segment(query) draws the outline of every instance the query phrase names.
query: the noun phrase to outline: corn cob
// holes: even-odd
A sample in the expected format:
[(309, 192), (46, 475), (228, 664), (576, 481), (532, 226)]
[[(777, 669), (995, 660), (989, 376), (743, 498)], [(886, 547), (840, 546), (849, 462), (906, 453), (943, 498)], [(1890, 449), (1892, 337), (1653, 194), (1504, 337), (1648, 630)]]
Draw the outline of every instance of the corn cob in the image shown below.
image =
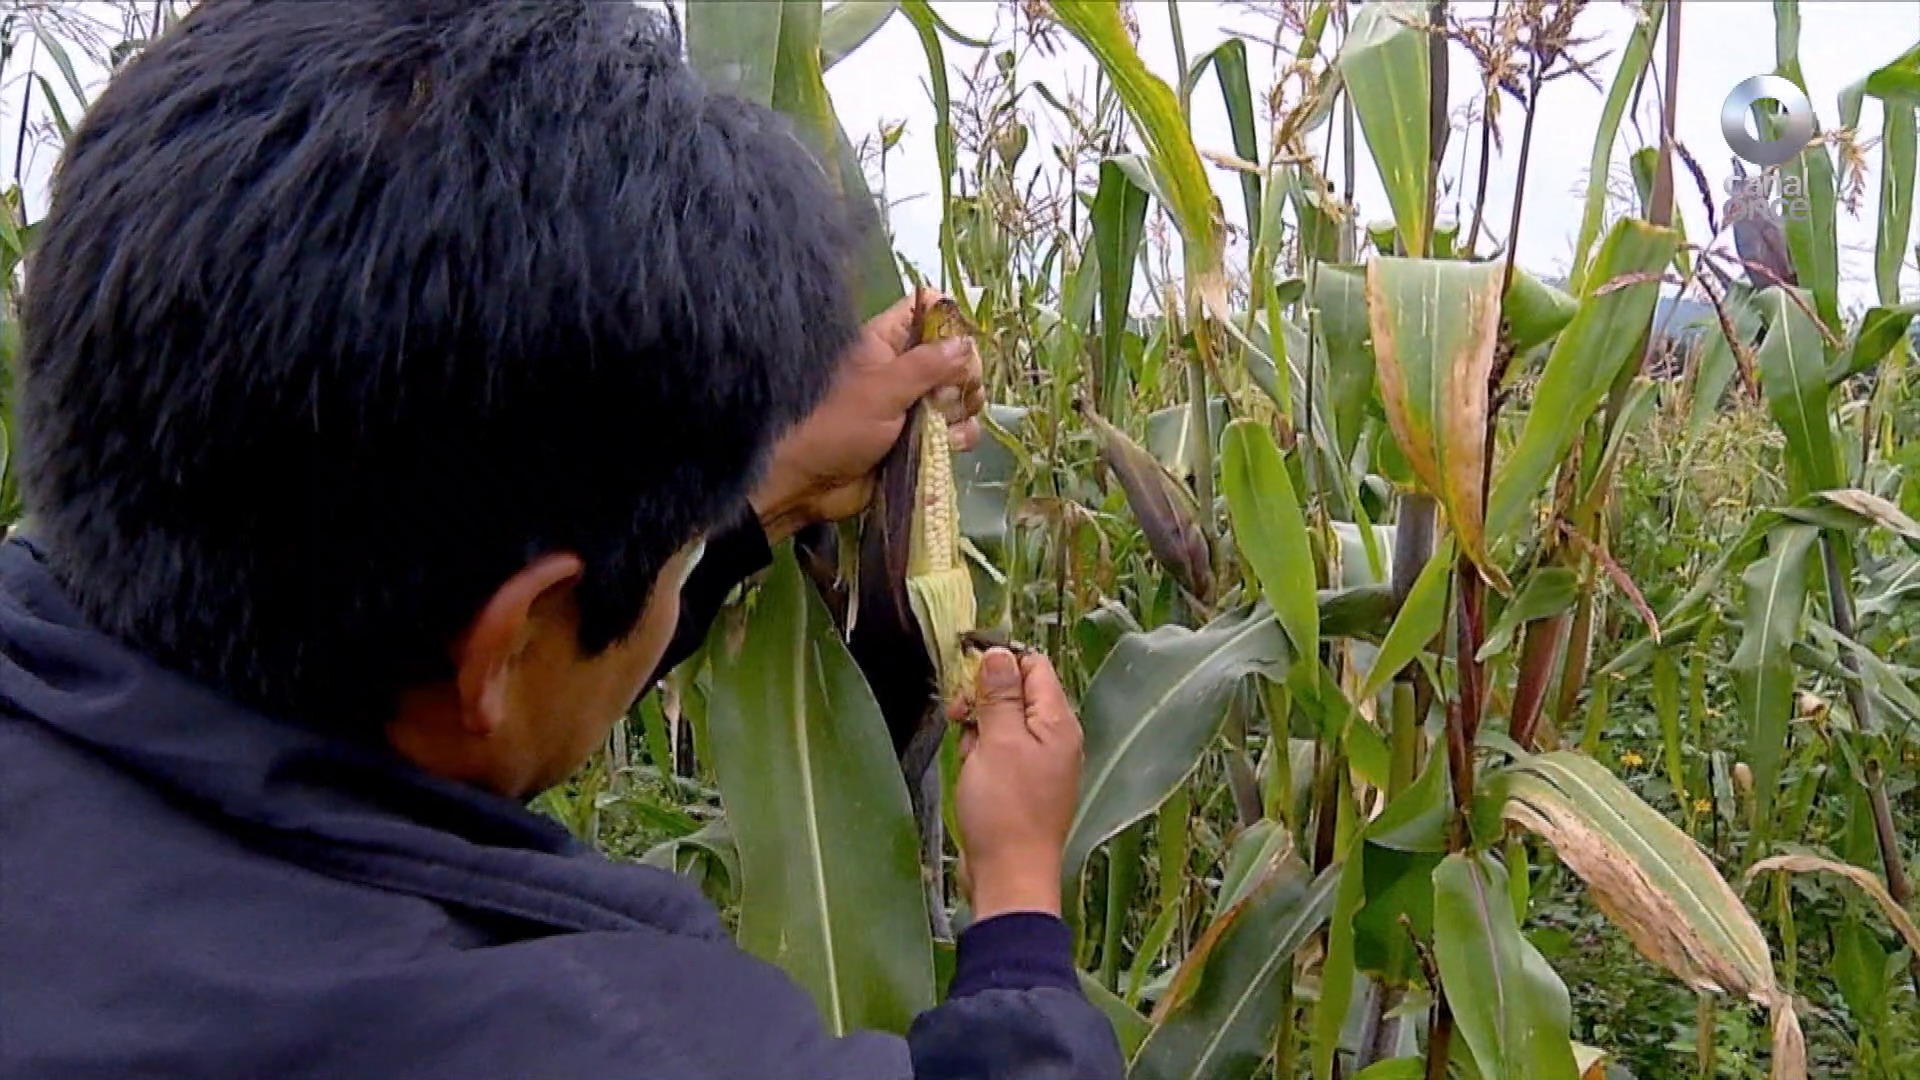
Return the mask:
[(1211, 601), (1215, 585), (1211, 548), (1199, 524), (1201, 511), (1192, 492), (1150, 453), (1101, 416), (1085, 401), (1076, 401), (1075, 408), (1091, 422), (1100, 441), (1102, 459), (1116, 477), (1154, 558), (1169, 572), (1181, 586), (1203, 602)]
[[(910, 420), (920, 443), (906, 587), (911, 607), (933, 665), (941, 701), (949, 701), (971, 690), (978, 667), (979, 650), (963, 646), (963, 637), (976, 628), (977, 606), (973, 582), (962, 551), (956, 486), (946, 425), (928, 401), (921, 401)], [(916, 342), (922, 344), (969, 334), (970, 329), (954, 301), (944, 297), (918, 312)]]

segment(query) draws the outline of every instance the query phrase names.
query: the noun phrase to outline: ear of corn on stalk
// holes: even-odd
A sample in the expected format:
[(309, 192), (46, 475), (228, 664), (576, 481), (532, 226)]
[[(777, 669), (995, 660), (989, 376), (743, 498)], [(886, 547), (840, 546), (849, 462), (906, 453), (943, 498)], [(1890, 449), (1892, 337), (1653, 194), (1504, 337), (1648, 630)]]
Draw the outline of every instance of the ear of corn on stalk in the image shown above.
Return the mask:
[(1201, 509), (1191, 491), (1152, 455), (1099, 414), (1082, 400), (1074, 405), (1092, 424), (1101, 442), (1101, 457), (1117, 479), (1154, 558), (1194, 597), (1209, 603), (1215, 584), (1212, 565), (1212, 550), (1199, 524)]

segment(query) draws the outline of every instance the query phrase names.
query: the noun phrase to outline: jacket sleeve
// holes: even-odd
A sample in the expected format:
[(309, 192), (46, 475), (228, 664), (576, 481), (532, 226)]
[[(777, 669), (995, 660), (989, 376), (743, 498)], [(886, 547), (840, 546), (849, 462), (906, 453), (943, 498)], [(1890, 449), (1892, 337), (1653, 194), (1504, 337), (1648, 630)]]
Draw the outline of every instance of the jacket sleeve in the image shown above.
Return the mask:
[(692, 655), (703, 644), (713, 621), (732, 589), (772, 563), (772, 552), (766, 536), (752, 508), (743, 504), (730, 523), (709, 536), (705, 551), (681, 590), (681, 616), (666, 652), (646, 685), (651, 686)]
[(1072, 958), (1071, 930), (1058, 917), (1035, 913), (1014, 913), (990, 918), (967, 928), (958, 939), (955, 971), (945, 1003), (917, 1017), (908, 1034), (914, 1080), (1123, 1080), (1126, 1066), (1111, 1022), (1081, 993)]

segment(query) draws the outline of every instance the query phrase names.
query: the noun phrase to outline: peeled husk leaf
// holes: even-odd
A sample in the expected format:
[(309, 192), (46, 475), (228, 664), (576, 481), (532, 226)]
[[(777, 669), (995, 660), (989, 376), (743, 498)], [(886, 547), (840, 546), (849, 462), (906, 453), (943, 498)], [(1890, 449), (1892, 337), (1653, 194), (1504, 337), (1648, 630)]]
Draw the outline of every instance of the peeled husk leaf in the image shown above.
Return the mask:
[[(828, 596), (836, 586), (853, 594), (839, 623), (853, 655), (879, 703), (897, 754), (909, 776), (917, 777), (938, 747), (943, 724), (943, 689), (967, 677), (968, 668), (957, 641), (976, 619), (972, 579), (955, 546), (948, 571), (931, 578), (915, 572), (926, 565), (928, 553), (922, 499), (922, 469), (930, 454), (951, 455), (945, 423), (930, 403), (923, 401), (910, 410), (901, 434), (877, 470), (874, 499), (859, 524), (857, 574), (844, 574), (847, 559), (834, 547), (830, 532), (809, 538), (804, 563)], [(952, 299), (942, 297), (915, 312), (913, 345), (972, 332)], [(957, 509), (953, 518), (953, 536), (958, 537)]]

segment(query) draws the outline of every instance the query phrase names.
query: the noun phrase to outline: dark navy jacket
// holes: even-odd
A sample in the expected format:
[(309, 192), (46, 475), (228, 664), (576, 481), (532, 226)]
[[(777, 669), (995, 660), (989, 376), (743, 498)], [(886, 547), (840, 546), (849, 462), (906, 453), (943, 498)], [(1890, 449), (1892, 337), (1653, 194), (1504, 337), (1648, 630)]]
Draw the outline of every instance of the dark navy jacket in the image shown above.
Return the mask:
[[(0, 1079), (419, 1078), (530, 1080), (904, 1080), (1120, 1078), (1123, 1066), (1111, 1027), (1077, 990), (1065, 925), (1045, 915), (988, 919), (963, 933), (947, 1002), (919, 1017), (906, 1039), (877, 1033), (830, 1037), (811, 999), (777, 969), (738, 950), (697, 888), (661, 869), (608, 862), (518, 803), (431, 778), (379, 748), (352, 745), (248, 711), (147, 661), (88, 626), (26, 541), (0, 543)], [(703, 629), (716, 599), (765, 548), (751, 537), (720, 543), (676, 652)]]

